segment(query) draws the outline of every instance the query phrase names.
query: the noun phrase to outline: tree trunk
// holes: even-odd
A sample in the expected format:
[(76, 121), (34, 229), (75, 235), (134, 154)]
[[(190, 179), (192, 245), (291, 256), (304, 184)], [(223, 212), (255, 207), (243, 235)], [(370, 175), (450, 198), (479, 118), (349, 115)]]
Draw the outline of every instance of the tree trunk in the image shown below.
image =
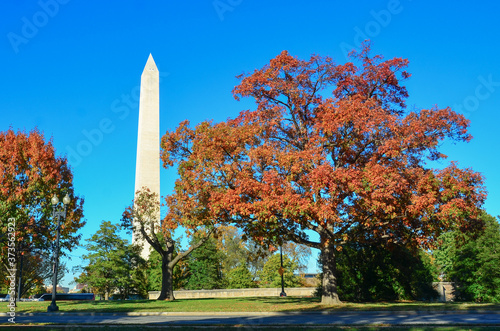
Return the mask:
[(342, 303), (339, 298), (337, 290), (336, 265), (336, 253), (334, 245), (326, 245), (321, 252), (321, 256), (323, 267), (322, 295), (321, 303), (329, 305), (340, 304)]
[(160, 294), (157, 300), (175, 300), (173, 292), (173, 269), (175, 265), (180, 260), (186, 257), (195, 249), (201, 246), (209, 237), (213, 231), (212, 230), (205, 238), (201, 240), (196, 244), (191, 246), (188, 250), (178, 254), (174, 257), (173, 257), (175, 242), (170, 238), (166, 238), (165, 249), (163, 249), (159, 243), (150, 242), (154, 249), (161, 255), (162, 259), (162, 286)]
[(21, 254), (20, 259), (20, 266), (18, 280), (19, 280), (18, 284), (18, 288), (17, 299), (16, 301), (20, 301), (21, 296), (22, 298), (23, 286), (22, 280), (23, 262), (23, 254)]
[(170, 265), (171, 259), (172, 254), (168, 253), (162, 257), (162, 285), (160, 294), (157, 300), (174, 300), (173, 289), (173, 266)]

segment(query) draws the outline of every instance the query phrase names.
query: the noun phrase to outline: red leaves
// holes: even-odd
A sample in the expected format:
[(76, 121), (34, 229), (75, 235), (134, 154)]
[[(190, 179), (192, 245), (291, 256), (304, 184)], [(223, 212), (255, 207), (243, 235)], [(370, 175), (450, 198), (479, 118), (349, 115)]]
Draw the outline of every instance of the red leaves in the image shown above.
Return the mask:
[(72, 198), (68, 207), (67, 218), (61, 234), (62, 245), (67, 248), (73, 246), (77, 243), (80, 236), (75, 234), (85, 223), (82, 219), (83, 215), (82, 206), (83, 200), (73, 194), (72, 175), (65, 157), (56, 157), (54, 148), (50, 140), (46, 142), (42, 133), (36, 129), (28, 133), (21, 131), (15, 132), (10, 128), (7, 132), (0, 132), (0, 202), (0, 214), (7, 219), (11, 217), (15, 218), (17, 223), (17, 239), (22, 250), (37, 249), (43, 249), (49, 244), (46, 239), (54, 236), (54, 227), (50, 200), (54, 192), (62, 197), (67, 192)]
[(305, 228), (319, 233), (323, 244), (328, 240), (337, 243), (348, 240), (385, 240), (427, 245), (432, 243), (432, 238), (451, 226), (461, 226), (476, 217), (485, 195), (481, 176), (470, 170), (461, 170), (453, 165), (442, 171), (426, 169), (425, 156), (432, 159), (445, 158), (436, 148), (442, 140), (468, 141), (471, 137), (467, 134), (468, 120), (448, 108), (423, 110), (405, 114), (406, 88), (399, 83), (410, 76), (405, 70), (409, 61), (398, 58), (385, 60), (380, 56), (370, 56), (368, 44), (361, 52), (352, 56), (362, 64), (358, 67), (351, 63), (337, 65), (329, 58), (313, 56), (307, 61), (296, 59), (284, 51), (265, 66), (249, 75), (240, 75), (241, 83), (232, 90), (235, 97), (252, 96), (257, 104), (256, 110), (241, 112), (236, 119), (216, 124), (205, 122), (192, 129), (183, 122), (174, 133), (168, 133), (162, 140), (164, 163), (178, 163), (180, 178), (176, 184), (176, 192), (170, 204), (177, 220), (191, 224), (206, 224), (209, 220), (219, 223), (236, 223), (245, 233), (269, 245), (274, 237), (308, 243)]
[[(357, 75), (348, 75), (345, 77), (346, 81), (341, 81), (338, 88), (334, 92), (337, 98), (341, 99), (350, 96), (356, 95), (364, 100), (371, 99), (376, 99), (380, 105), (388, 110), (394, 105), (405, 108), (405, 99), (409, 96), (405, 87), (399, 85), (399, 80), (409, 78), (410, 74), (404, 70), (408, 65), (408, 60), (399, 58), (383, 61), (383, 57), (379, 55), (370, 57), (370, 43), (364, 43), (360, 52), (353, 51), (349, 54), (353, 58), (361, 61), (363, 65), (363, 69), (350, 70), (349, 73), (357, 72)], [(391, 111), (402, 112), (394, 109)], [(402, 78), (398, 78), (398, 73)]]

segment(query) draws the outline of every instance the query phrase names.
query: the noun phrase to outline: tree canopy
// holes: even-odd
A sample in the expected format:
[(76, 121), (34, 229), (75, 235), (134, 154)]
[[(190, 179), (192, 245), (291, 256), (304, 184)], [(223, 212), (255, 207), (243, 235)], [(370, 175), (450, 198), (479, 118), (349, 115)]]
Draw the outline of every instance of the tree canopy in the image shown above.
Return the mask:
[[(165, 164), (178, 164), (180, 177), (176, 185), (182, 196), (198, 203), (189, 206), (193, 213), (216, 222), (232, 222), (242, 229), (244, 236), (253, 238), (264, 245), (276, 245), (288, 240), (321, 250), (323, 258), (323, 303), (338, 303), (335, 263), (336, 252), (349, 242), (369, 243), (380, 242), (411, 246), (432, 247), (438, 235), (450, 229), (473, 230), (481, 227), (480, 208), (486, 196), (482, 176), (471, 169), (461, 169), (453, 162), (441, 169), (431, 168), (428, 162), (447, 158), (437, 149), (442, 141), (466, 142), (473, 138), (466, 132), (470, 121), (448, 107), (407, 111), (406, 107), (407, 89), (400, 83), (411, 76), (405, 69), (409, 62), (403, 58), (384, 59), (379, 55), (371, 56), (369, 44), (365, 44), (360, 52), (352, 52), (353, 63), (337, 64), (331, 58), (314, 55), (308, 60), (300, 60), (284, 51), (262, 68), (240, 76), (241, 83), (233, 89), (234, 98), (253, 97), (257, 108), (241, 112), (238, 117), (220, 123), (202, 122), (192, 129), (187, 121), (181, 123), (175, 131), (169, 132), (162, 138), (162, 158)], [(319, 240), (311, 240), (306, 230), (317, 232)]]
[[(51, 140), (45, 141), (44, 135), (36, 129), (28, 133), (21, 131), (15, 132), (11, 129), (0, 133), (0, 213), (5, 221), (2, 225), (6, 231), (7, 219), (12, 218), (16, 219), (16, 240), (23, 245), (17, 250), (42, 250), (50, 247), (51, 240), (47, 240), (55, 237), (55, 225), (53, 224), (51, 199), (54, 194), (61, 198), (68, 193), (71, 199), (68, 209), (67, 217), (61, 228), (61, 246), (68, 249), (76, 245), (81, 236), (75, 233), (86, 224), (82, 219), (83, 215), (83, 199), (74, 194), (73, 182), (73, 176), (65, 157), (57, 157)], [(2, 235), (1, 240), (5, 239)]]
[[(5, 132), (0, 132), (0, 213), (2, 217), (0, 225), (0, 246), (2, 250), (1, 259), (3, 264), (7, 268), (7, 242), (8, 224), (11, 219), (15, 220), (14, 232), (15, 236), (15, 260), (17, 264), (17, 270), (16, 279), (20, 281), (24, 290), (30, 287), (24, 285), (28, 279), (32, 279), (33, 274), (28, 274), (29, 263), (34, 259), (50, 261), (51, 255), (55, 250), (55, 243), (57, 222), (52, 217), (51, 197), (56, 194), (61, 200), (67, 193), (71, 200), (67, 208), (67, 217), (61, 225), (60, 234), (61, 253), (76, 246), (81, 236), (78, 232), (86, 223), (83, 219), (83, 199), (75, 194), (73, 184), (73, 176), (66, 157), (57, 157), (51, 140), (46, 141), (43, 133), (36, 129), (29, 132), (9, 130)], [(21, 261), (26, 261), (26, 265), (21, 268)], [(21, 255), (26, 255), (26, 259), (22, 259)]]
[(104, 296), (106, 300), (116, 291), (123, 299), (127, 298), (130, 294), (138, 294), (137, 289), (141, 287), (136, 278), (133, 277), (138, 269), (144, 262), (140, 256), (140, 251), (139, 247), (129, 245), (128, 241), (121, 238), (118, 233), (120, 227), (108, 221), (102, 221), (99, 230), (87, 240), (86, 248), (89, 253), (82, 257), (88, 264), (83, 268), (83, 272), (77, 280), (80, 283), (85, 284), (91, 288), (92, 292)]
[[(187, 281), (185, 288), (189, 290), (195, 290), (204, 289), (206, 290), (223, 288), (222, 277), (222, 254), (217, 248), (216, 242), (214, 238), (210, 238), (206, 240), (201, 248), (196, 250), (191, 253), (188, 259), (188, 270)], [(191, 245), (196, 245), (199, 240), (197, 237), (193, 237), (192, 240)]]
[(230, 270), (225, 276), (227, 283), (227, 288), (231, 289), (248, 288), (253, 288), (257, 287), (257, 283), (253, 280), (253, 276), (246, 264), (242, 263)]
[[(281, 266), (280, 254), (276, 253), (271, 256), (266, 262), (263, 267), (263, 268), (259, 273), (260, 286), (263, 287), (277, 288), (281, 287), (281, 275), (279, 274), (279, 270)], [(283, 269), (284, 287), (298, 287), (301, 285), (300, 278), (294, 274), (297, 271), (298, 267), (297, 263), (292, 260), (285, 254), (283, 254)]]

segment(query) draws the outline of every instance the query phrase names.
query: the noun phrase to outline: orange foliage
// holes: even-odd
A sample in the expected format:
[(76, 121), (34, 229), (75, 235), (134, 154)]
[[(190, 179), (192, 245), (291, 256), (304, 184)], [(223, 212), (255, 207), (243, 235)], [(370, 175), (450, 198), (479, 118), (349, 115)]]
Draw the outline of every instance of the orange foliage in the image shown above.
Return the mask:
[[(11, 129), (5, 132), (0, 132), (0, 215), (2, 215), (3, 227), (2, 232), (7, 233), (7, 219), (15, 218), (16, 254), (52, 249), (50, 245), (55, 237), (56, 228), (52, 214), (51, 197), (56, 193), (61, 200), (66, 193), (72, 198), (67, 210), (67, 217), (61, 228), (61, 247), (69, 249), (77, 244), (81, 235), (76, 235), (77, 231), (86, 223), (82, 220), (83, 214), (83, 200), (74, 194), (73, 177), (65, 157), (57, 157), (51, 141), (46, 142), (42, 133), (35, 129), (28, 133), (21, 131), (15, 132)], [(4, 240), (1, 246), (6, 247)]]
[[(175, 131), (167, 133), (162, 139), (162, 159), (165, 166), (178, 165), (180, 178), (176, 183), (176, 193), (166, 201), (174, 212), (173, 216), (189, 226), (198, 222), (235, 223), (245, 234), (266, 245), (277, 245), (276, 241), (290, 240), (320, 249), (330, 245), (339, 249), (347, 241), (383, 241), (430, 247), (439, 234), (451, 228), (469, 229), (479, 226), (478, 215), (486, 194), (481, 175), (469, 169), (460, 169), (454, 163), (442, 170), (430, 169), (425, 160), (438, 160), (446, 157), (436, 149), (444, 139), (467, 142), (472, 138), (467, 132), (468, 120), (448, 107), (408, 111), (404, 103), (409, 94), (401, 82), (410, 76), (405, 70), (409, 61), (399, 58), (384, 60), (382, 56), (369, 56), (369, 45), (364, 45), (363, 51), (352, 55), (360, 66), (350, 62), (339, 66), (332, 59), (314, 55), (307, 61), (297, 59), (284, 51), (262, 68), (248, 75), (240, 75), (241, 83), (233, 89), (234, 98), (253, 97), (257, 106), (254, 111), (242, 111), (237, 118), (218, 123), (204, 122), (192, 129), (186, 120)], [(321, 239), (318, 243), (309, 240), (305, 229), (317, 232)]]

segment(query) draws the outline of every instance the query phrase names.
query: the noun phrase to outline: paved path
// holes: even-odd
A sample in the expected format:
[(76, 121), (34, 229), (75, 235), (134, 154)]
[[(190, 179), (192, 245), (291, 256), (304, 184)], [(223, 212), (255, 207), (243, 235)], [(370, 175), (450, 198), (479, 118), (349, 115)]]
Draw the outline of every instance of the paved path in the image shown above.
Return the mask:
[[(97, 313), (93, 314), (57, 313), (21, 314), (16, 315), (16, 323), (41, 323), (74, 324), (138, 324), (161, 325), (194, 325), (198, 324), (209, 325), (219, 324), (234, 325), (306, 325), (394, 325), (500, 325), (500, 312), (408, 312), (381, 311), (377, 312), (325, 312), (303, 313), (121, 313)], [(7, 322), (8, 316), (0, 316), (0, 322)]]

